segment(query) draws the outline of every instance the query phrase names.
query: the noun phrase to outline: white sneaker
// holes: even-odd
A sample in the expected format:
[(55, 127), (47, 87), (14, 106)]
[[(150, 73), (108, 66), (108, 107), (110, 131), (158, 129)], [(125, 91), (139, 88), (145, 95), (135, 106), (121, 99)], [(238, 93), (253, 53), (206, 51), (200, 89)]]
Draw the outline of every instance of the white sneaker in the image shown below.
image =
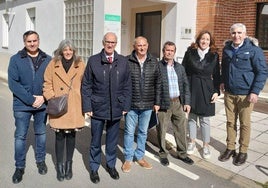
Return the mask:
[(208, 146), (204, 146), (203, 149), (203, 158), (205, 159), (209, 159), (211, 157), (211, 153)]
[(193, 154), (195, 152), (196, 148), (196, 147), (195, 143), (189, 142), (188, 145), (187, 150), (187, 154)]

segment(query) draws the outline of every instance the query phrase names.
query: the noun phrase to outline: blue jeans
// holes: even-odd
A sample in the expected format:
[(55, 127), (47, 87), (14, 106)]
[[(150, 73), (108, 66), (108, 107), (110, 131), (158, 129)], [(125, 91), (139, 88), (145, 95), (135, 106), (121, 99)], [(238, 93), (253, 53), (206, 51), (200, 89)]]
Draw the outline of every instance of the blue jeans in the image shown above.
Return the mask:
[(24, 111), (14, 112), (15, 124), (16, 127), (15, 132), (15, 164), (16, 168), (25, 168), (26, 152), (26, 140), (29, 127), (31, 118), (33, 115), (34, 122), (33, 122), (35, 137), (35, 155), (36, 163), (41, 162), (45, 160), (46, 150), (46, 120), (47, 118), (45, 110), (40, 110), (42, 111)]
[[(148, 127), (152, 111), (153, 110), (130, 110), (127, 114), (125, 120), (124, 141), (124, 152), (125, 160), (128, 161), (132, 161), (134, 157), (137, 161), (143, 158), (145, 153), (145, 144), (147, 137)], [(138, 125), (137, 136), (137, 145), (136, 149), (133, 148), (134, 142), (134, 137), (136, 126), (137, 125)]]

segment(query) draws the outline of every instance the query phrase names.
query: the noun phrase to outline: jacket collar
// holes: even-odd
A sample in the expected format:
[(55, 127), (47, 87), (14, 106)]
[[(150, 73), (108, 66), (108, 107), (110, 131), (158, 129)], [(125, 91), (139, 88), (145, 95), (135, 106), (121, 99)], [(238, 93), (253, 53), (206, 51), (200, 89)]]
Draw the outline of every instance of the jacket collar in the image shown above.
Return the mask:
[[(130, 55), (129, 54), (129, 59), (134, 62), (138, 63), (139, 62), (136, 56), (136, 52), (134, 49)], [(147, 57), (145, 61), (146, 62), (151, 60), (152, 59), (152, 55), (151, 54), (147, 52)]]
[[(28, 57), (27, 51), (25, 47), (23, 49), (18, 52), (20, 54), (21, 58), (25, 58)], [(45, 58), (47, 57), (47, 54), (38, 48), (39, 54), (40, 57)]]
[[(101, 61), (104, 63), (110, 64), (107, 59), (106, 54), (104, 51), (104, 47), (100, 53), (101, 57)], [(115, 51), (114, 50), (113, 57), (113, 62), (115, 62), (116, 63), (118, 59), (118, 53)]]
[[(168, 64), (164, 59), (163, 57), (160, 62), (165, 66), (169, 65)], [(178, 64), (177, 63), (173, 58), (173, 65), (174, 67)]]
[(70, 84), (71, 79), (75, 77), (77, 73), (77, 69), (79, 66), (80, 65), (73, 62), (72, 65), (69, 70), (68, 73), (66, 73), (63, 67), (61, 60), (54, 60), (55, 64), (54, 62), (55, 73), (68, 87)]

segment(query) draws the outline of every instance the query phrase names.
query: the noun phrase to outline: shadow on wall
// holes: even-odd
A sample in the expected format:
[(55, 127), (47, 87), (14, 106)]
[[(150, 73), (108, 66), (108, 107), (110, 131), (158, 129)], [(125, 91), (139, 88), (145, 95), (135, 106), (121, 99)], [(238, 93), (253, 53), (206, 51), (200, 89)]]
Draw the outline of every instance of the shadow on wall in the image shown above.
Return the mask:
[(7, 74), (8, 66), (10, 58), (12, 55), (7, 53), (1, 52), (0, 55), (0, 78), (5, 79), (3, 80), (7, 80)]

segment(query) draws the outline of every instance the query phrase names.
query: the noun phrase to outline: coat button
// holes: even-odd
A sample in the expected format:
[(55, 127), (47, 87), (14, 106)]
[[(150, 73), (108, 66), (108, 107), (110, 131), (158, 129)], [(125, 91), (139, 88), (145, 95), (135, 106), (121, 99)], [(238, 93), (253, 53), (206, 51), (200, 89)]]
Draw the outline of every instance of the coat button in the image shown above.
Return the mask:
[(60, 90), (64, 90), (65, 89), (61, 87)]

